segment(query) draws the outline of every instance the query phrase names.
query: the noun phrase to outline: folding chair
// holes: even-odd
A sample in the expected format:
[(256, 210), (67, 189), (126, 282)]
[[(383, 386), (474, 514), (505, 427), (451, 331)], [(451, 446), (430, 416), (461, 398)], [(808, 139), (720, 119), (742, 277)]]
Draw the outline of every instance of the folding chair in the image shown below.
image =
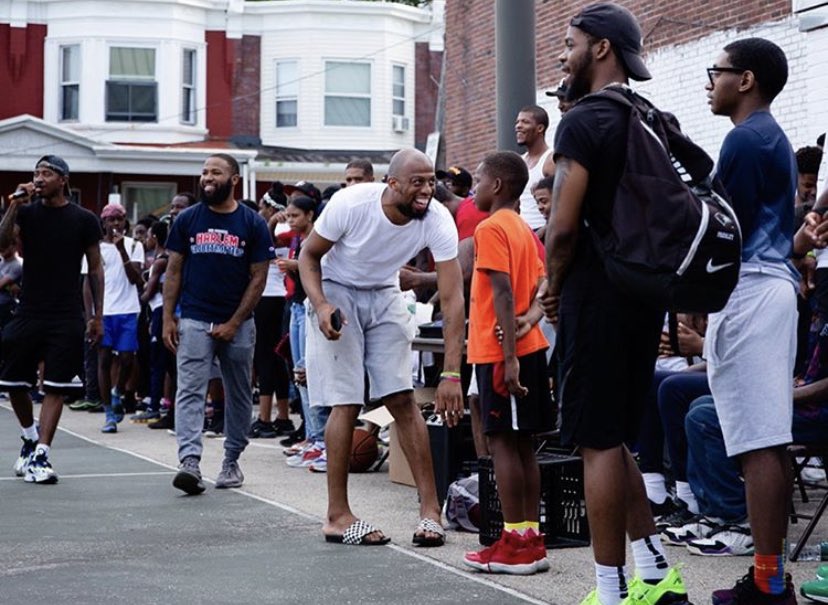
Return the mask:
[[(824, 460), (828, 459), (828, 444), (794, 444), (787, 447), (795, 475), (794, 480), (800, 491), (801, 498), (803, 503), (809, 503), (805, 482), (802, 477), (802, 471), (811, 459), (818, 457)], [(813, 514), (798, 513), (794, 510), (793, 499), (791, 499), (791, 522), (796, 523), (798, 519), (807, 519), (810, 521), (800, 536), (788, 559), (795, 562), (820, 520), (828, 505), (828, 491), (826, 491)], [(803, 462), (798, 462), (796, 458), (802, 458)]]

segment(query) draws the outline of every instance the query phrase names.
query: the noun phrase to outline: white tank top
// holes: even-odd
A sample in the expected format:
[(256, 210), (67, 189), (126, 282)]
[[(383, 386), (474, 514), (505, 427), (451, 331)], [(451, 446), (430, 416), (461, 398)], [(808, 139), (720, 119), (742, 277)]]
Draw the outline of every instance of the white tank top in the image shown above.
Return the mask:
[[(531, 191), (535, 184), (543, 178), (543, 167), (552, 149), (548, 148), (540, 157), (534, 167), (529, 169), (529, 178), (526, 187), (520, 197), (520, 214), (523, 219), (533, 230), (544, 226), (546, 221), (540, 211)], [(528, 166), (528, 153), (524, 153), (522, 157)]]

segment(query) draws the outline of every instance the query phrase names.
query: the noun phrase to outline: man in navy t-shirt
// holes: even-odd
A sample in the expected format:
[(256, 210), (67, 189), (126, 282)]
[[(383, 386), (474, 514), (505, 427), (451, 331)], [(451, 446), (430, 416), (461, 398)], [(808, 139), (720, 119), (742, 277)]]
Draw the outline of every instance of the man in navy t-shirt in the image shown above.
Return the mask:
[(792, 440), (793, 375), (796, 341), (798, 275), (789, 260), (793, 249), (794, 213), (797, 172), (792, 146), (769, 110), (772, 102), (787, 82), (788, 68), (784, 52), (771, 42), (757, 37), (729, 43), (708, 70), (708, 97), (712, 113), (729, 117), (734, 126), (723, 142), (716, 170), (729, 194), (741, 226), (743, 241), (742, 263), (739, 282), (723, 311), (710, 315), (704, 354), (708, 364), (708, 377), (728, 456), (738, 458), (742, 468), (756, 560), (747, 577), (732, 589), (714, 592), (713, 603), (788, 605), (797, 602), (784, 573), (784, 547), (790, 490), (790, 466), (784, 446)]
[[(240, 487), (243, 482), (243, 475), (238, 465), (238, 458), (248, 443), (247, 434), (252, 411), (252, 392), (251, 381), (255, 336), (252, 313), (263, 292), (269, 260), (276, 256), (266, 223), (257, 213), (236, 201), (233, 196), (234, 188), (240, 179), (239, 166), (234, 158), (226, 154), (214, 154), (205, 161), (200, 181), (201, 202), (182, 212), (173, 224), (167, 242), (169, 261), (164, 289), (163, 338), (166, 346), (177, 354), (176, 435), (178, 439), (180, 467), (173, 481), (174, 486), (191, 495), (205, 491), (199, 466), (202, 450), (201, 433), (204, 417), (204, 403), (213, 359), (217, 356), (220, 362), (226, 397), (225, 420), (225, 458), (216, 482), (216, 488)], [(175, 306), (180, 302), (181, 320), (175, 318)]]

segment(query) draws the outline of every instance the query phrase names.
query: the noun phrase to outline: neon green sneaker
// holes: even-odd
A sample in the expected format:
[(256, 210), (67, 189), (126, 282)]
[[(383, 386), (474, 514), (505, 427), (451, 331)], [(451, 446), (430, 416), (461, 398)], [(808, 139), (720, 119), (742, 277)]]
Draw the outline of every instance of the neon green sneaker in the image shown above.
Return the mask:
[(828, 580), (828, 565), (820, 565), (818, 568), (816, 573), (817, 579), (824, 580)]
[[(602, 605), (602, 604), (598, 597), (597, 590), (593, 590), (593, 591), (589, 593), (585, 600), (582, 601), (580, 605)], [(631, 597), (626, 597), (621, 603), (621, 605), (635, 605), (635, 601), (631, 600)]]
[[(819, 577), (815, 580), (803, 583), (800, 587), (800, 591), (801, 595), (811, 600), (823, 603), (828, 603), (828, 580)], [(828, 570), (822, 570), (820, 567), (820, 571), (828, 571)]]
[(643, 581), (637, 575), (629, 582), (629, 603), (637, 605), (689, 605), (688, 595), (677, 567), (672, 567), (665, 578), (655, 585)]

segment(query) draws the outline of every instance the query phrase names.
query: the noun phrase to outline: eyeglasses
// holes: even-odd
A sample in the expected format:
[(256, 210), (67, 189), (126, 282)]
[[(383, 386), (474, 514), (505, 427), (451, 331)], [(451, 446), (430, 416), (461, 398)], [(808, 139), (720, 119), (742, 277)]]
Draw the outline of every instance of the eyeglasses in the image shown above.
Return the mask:
[(706, 69), (708, 76), (711, 85), (715, 83), (715, 79), (718, 77), (717, 74), (724, 73), (730, 73), (739, 74), (743, 73), (748, 70), (738, 67), (712, 67)]

